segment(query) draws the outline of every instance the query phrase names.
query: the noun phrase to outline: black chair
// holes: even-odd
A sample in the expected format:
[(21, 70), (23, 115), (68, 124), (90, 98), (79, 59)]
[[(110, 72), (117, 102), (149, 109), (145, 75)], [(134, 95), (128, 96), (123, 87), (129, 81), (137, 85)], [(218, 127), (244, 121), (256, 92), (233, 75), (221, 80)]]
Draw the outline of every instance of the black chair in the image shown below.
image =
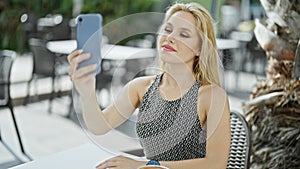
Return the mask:
[(67, 40), (71, 39), (71, 29), (69, 25), (69, 22), (70, 20), (66, 18), (64, 18), (61, 23), (58, 24), (51, 27), (48, 27), (46, 32), (44, 38), (45, 39), (49, 41), (60, 40)]
[(250, 155), (251, 145), (250, 130), (247, 122), (243, 116), (243, 115), (237, 112), (230, 112), (230, 117), (231, 137), (231, 141), (230, 152), (227, 167), (227, 169), (249, 169), (250, 165)]
[[(55, 98), (55, 82), (59, 79), (61, 75), (67, 74), (67, 71), (59, 71), (57, 68), (62, 67), (63, 63), (61, 58), (54, 53), (48, 50), (46, 46), (46, 44), (43, 40), (34, 38), (30, 38), (32, 39), (29, 39), (29, 43), (30, 49), (33, 55), (33, 68), (31, 80), (29, 80), (28, 85), (27, 96), (25, 100), (25, 103), (27, 103), (30, 97), (30, 86), (32, 82), (33, 79), (36, 85), (37, 84), (37, 79), (40, 78), (51, 78), (52, 81), (51, 90), (49, 97), (50, 106), (49, 107), (48, 112), (52, 111), (51, 107), (53, 99)], [(35, 84), (35, 96), (37, 93), (37, 85), (36, 86)], [(60, 88), (59, 91), (57, 92), (60, 92)]]
[[(21, 138), (16, 120), (13, 109), (13, 104), (12, 99), (10, 95), (10, 80), (11, 68), (13, 63), (16, 56), (16, 52), (8, 50), (2, 50), (4, 51), (0, 51), (0, 108), (9, 108), (12, 118), (13, 122), (16, 132), (21, 151), (27, 158), (31, 160), (32, 158), (28, 156), (25, 152)], [(6, 148), (14, 157), (20, 161), (22, 161), (6, 143), (2, 140), (1, 135), (1, 130), (0, 132), (0, 140)]]
[(70, 19), (68, 18), (64, 18), (62, 14), (49, 14), (44, 17), (38, 19), (37, 22), (37, 28), (38, 32), (41, 36), (40, 37), (45, 40), (47, 41), (64, 40), (69, 40), (71, 37), (71, 28), (69, 25)]
[(22, 33), (22, 37), (20, 45), (20, 49), (21, 53), (25, 52), (28, 48), (28, 43), (27, 43), (30, 38), (37, 38), (39, 36), (37, 30), (37, 22), (38, 18), (34, 15), (30, 13), (25, 13), (21, 15), (20, 20), (22, 24), (21, 23)]

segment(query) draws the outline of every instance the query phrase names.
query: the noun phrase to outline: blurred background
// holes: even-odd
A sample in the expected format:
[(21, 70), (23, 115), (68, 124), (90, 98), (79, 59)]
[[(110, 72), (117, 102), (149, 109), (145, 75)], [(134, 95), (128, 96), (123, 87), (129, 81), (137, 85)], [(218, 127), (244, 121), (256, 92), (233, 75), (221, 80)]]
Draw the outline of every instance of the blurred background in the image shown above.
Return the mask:
[[(103, 17), (103, 30), (102, 47), (108, 51), (108, 58), (102, 60), (102, 72), (96, 76), (97, 83), (96, 88), (100, 107), (105, 107), (112, 101), (115, 94), (121, 87), (134, 77), (152, 74), (155, 60), (155, 47), (156, 31), (163, 17), (153, 14), (151, 18), (147, 15), (134, 23), (118, 21), (119, 18), (131, 15), (134, 19), (136, 13), (149, 12), (164, 13), (169, 5), (173, 4), (175, 0), (76, 0), (33, 0), (29, 1), (17, 0), (0, 0), (0, 49), (1, 53), (0, 94), (0, 169), (14, 166), (58, 152), (94, 140), (101, 146), (118, 151), (140, 153), (133, 151), (141, 147), (135, 135), (134, 121), (136, 120), (136, 113), (126, 122), (105, 136), (96, 137), (84, 130), (84, 124), (81, 123), (82, 117), (73, 110), (77, 105), (72, 98), (72, 84), (68, 76), (67, 54), (76, 48), (76, 23), (75, 19), (79, 14), (88, 13), (101, 13)], [(179, 2), (199, 2), (210, 12), (214, 19), (218, 50), (223, 64), (222, 74), (223, 86), (229, 95), (231, 110), (236, 111), (246, 116), (244, 107), (245, 103), (259, 95), (254, 95), (258, 82), (268, 82), (267, 69), (270, 58), (276, 58), (280, 60), (293, 60), (300, 34), (293, 34), (299, 27), (299, 6), (299, 2), (291, 1), (243, 0), (182, 0)], [(258, 25), (262, 26), (263, 30), (268, 30), (271, 35), (278, 35), (289, 38), (287, 45), (292, 53), (288, 53), (284, 58), (274, 54), (266, 45), (274, 46), (272, 38), (266, 37), (260, 39), (256, 38), (268, 34), (257, 31)], [(134, 34), (129, 33), (121, 39), (115, 37), (129, 30), (134, 30), (138, 23), (142, 23), (140, 29), (146, 30)], [(280, 18), (287, 11), (291, 13), (293, 24), (279, 25), (287, 22)], [(255, 164), (252, 159), (252, 168), (263, 168), (259, 162)], [(279, 17), (272, 17), (267, 14), (271, 11), (277, 12)], [(282, 78), (293, 77), (290, 71), (290, 76), (279, 76)], [(135, 55), (144, 55), (141, 59)], [(123, 55), (125, 59), (117, 59)], [(246, 119), (251, 123), (251, 117)], [(282, 27), (286, 31), (279, 31)], [(269, 21), (276, 18), (277, 21)], [(279, 8), (284, 10), (278, 12)], [(121, 139), (123, 144), (119, 145)], [(285, 34), (281, 32), (290, 32)]]
[[(174, 2), (170, 0), (163, 1), (153, 0), (140, 1), (138, 0), (117, 1), (95, 0), (86, 1), (82, 0), (43, 1), (35, 0), (29, 3), (24, 1), (12, 0), (2, 0), (0, 5), (1, 15), (1, 38), (0, 45), (1, 49), (11, 49), (20, 52), (28, 52), (29, 48), (27, 42), (29, 38), (34, 37), (42, 38), (46, 40), (58, 40), (74, 38), (74, 33), (72, 29), (75, 25), (72, 21), (79, 13), (101, 13), (104, 17), (104, 25), (118, 18), (128, 15), (141, 12), (164, 12), (169, 5)], [(216, 22), (218, 29), (218, 35), (226, 37), (232, 30), (251, 31), (253, 28), (253, 24), (249, 23), (248, 25), (239, 25), (243, 22), (252, 21), (256, 18), (262, 18), (264, 15), (264, 11), (260, 4), (259, 0), (219, 0), (213, 1), (199, 0), (194, 2), (199, 2), (211, 12)], [(184, 0), (181, 2), (191, 2), (193, 1)]]

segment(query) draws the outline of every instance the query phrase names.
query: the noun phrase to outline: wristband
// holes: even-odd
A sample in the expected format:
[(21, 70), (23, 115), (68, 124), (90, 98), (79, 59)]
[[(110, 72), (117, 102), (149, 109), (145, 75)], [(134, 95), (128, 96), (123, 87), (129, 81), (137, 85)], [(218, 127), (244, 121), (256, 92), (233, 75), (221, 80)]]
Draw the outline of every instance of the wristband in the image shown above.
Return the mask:
[(145, 165), (155, 165), (159, 166), (160, 164), (158, 160), (151, 160)]

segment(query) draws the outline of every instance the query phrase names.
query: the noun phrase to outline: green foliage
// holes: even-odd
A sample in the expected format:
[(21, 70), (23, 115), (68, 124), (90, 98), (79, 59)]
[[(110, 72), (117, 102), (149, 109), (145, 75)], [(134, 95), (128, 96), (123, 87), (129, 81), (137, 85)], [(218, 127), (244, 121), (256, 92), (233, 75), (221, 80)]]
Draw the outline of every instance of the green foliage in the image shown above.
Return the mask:
[[(4, 0), (0, 2), (0, 30), (1, 34), (0, 45), (0, 49), (10, 49), (15, 50), (19, 52), (22, 47), (21, 43), (23, 39), (22, 25), (20, 21), (21, 14), (27, 13), (35, 15), (38, 18), (46, 16), (48, 14), (61, 14), (65, 17), (68, 18), (72, 17), (73, 0), (32, 0), (28, 1), (20, 0)], [(83, 8), (81, 13), (99, 13), (103, 14), (104, 18), (104, 24), (120, 17), (135, 13), (142, 12), (150, 12), (157, 11), (161, 12), (164, 6), (165, 1), (157, 0), (92, 0), (85, 0)]]
[[(157, 0), (121, 0), (123, 1), (117, 0), (91, 0), (83, 2), (85, 3), (81, 11), (81, 13), (101, 13), (103, 17), (103, 25), (110, 23), (115, 20), (128, 15), (137, 13), (146, 12), (162, 12), (165, 5), (164, 6), (165, 1)], [(128, 41), (138, 39), (143, 39), (143, 37), (148, 34), (138, 34), (127, 38), (117, 42), (112, 42), (121, 45), (125, 45)], [(116, 25), (112, 29), (106, 30), (110, 32), (108, 33), (118, 35), (116, 34), (120, 33), (121, 28)], [(125, 24), (126, 26), (123, 31), (135, 29), (134, 26)], [(122, 25), (120, 20), (120, 22), (117, 22)], [(105, 31), (104, 29), (104, 35), (105, 33), (106, 29)]]
[(20, 22), (20, 18), (22, 14), (26, 13), (35, 15), (37, 17), (43, 17), (49, 14), (57, 14), (57, 13), (61, 14), (65, 17), (70, 17), (72, 13), (73, 0), (32, 0), (28, 1), (20, 0), (4, 0), (0, 2), (0, 30), (1, 34), (0, 43), (0, 49), (9, 49), (13, 50), (20, 51), (21, 46), (23, 38), (23, 34), (22, 23)]
[(119, 1), (121, 0), (88, 0), (90, 1), (85, 1), (83, 8), (81, 12), (82, 13), (100, 13), (104, 16), (104, 24), (116, 19), (130, 14), (142, 12), (152, 12), (156, 11), (161, 12), (160, 8), (162, 3), (160, 0), (126, 0)]

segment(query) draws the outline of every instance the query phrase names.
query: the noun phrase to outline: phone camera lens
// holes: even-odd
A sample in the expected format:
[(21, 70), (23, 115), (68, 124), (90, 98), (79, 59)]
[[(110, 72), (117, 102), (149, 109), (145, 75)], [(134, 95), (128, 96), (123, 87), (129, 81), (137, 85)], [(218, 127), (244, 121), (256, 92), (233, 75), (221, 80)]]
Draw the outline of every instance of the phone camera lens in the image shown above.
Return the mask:
[(82, 22), (83, 19), (81, 17), (78, 19), (80, 23), (81, 22)]

